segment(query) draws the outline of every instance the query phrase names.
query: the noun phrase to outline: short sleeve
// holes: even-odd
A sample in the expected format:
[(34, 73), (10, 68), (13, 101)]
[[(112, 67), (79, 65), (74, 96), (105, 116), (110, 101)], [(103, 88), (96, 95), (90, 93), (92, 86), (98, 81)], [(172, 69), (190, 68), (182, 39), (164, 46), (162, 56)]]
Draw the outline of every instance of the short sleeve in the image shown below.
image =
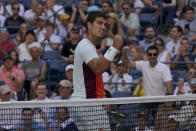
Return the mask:
[(165, 82), (173, 80), (172, 79), (171, 72), (168, 66), (166, 66), (165, 70), (163, 72), (163, 81)]
[(84, 45), (80, 44), (83, 45), (79, 47), (79, 53), (82, 57), (86, 64), (89, 64), (87, 63), (93, 59), (98, 57), (98, 55), (96, 51), (95, 47), (91, 46), (90, 44)]
[(147, 62), (141, 61), (136, 61), (136, 69), (142, 71), (143, 71), (144, 66), (146, 63)]

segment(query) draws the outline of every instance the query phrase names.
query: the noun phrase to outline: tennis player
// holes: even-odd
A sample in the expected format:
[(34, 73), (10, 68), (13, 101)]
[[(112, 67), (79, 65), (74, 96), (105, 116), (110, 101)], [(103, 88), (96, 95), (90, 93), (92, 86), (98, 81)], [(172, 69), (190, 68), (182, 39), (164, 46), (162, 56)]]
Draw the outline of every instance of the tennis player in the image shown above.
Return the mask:
[[(113, 44), (106, 52), (103, 57), (98, 55), (96, 47), (101, 44), (102, 39), (103, 39), (107, 32), (107, 19), (106, 15), (99, 11), (95, 11), (88, 14), (88, 16), (85, 24), (87, 32), (87, 36), (80, 41), (77, 46), (75, 50), (74, 63), (73, 75), (74, 91), (70, 99), (85, 99), (98, 98), (102, 98), (104, 93), (104, 86), (102, 78), (102, 73), (107, 70), (111, 62), (113, 62), (114, 58), (118, 53), (123, 43), (123, 40), (120, 35), (115, 35), (113, 39)], [(80, 131), (81, 126), (85, 128), (82, 130), (110, 130), (109, 120), (108, 120), (106, 112), (101, 106), (91, 107), (86, 107), (78, 109), (75, 113), (72, 113), (73, 120), (74, 118), (81, 119), (75, 121)], [(80, 127), (79, 122), (81, 125)]]

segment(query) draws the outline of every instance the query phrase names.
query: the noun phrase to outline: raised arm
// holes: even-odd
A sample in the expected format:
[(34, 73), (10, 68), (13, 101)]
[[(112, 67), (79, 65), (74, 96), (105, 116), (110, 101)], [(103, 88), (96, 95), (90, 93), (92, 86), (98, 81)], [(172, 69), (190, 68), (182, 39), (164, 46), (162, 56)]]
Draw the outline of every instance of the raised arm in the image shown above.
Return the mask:
[(135, 62), (131, 61), (129, 61), (127, 57), (127, 52), (131, 49), (127, 46), (124, 46), (122, 50), (122, 58), (123, 64), (129, 68), (134, 69), (136, 69), (136, 65)]
[(101, 56), (97, 58), (92, 59), (89, 63), (88, 61), (88, 65), (94, 73), (100, 75), (108, 68), (110, 64), (113, 60), (115, 56), (119, 51), (123, 43), (123, 40), (121, 36), (119, 35), (115, 35), (113, 42), (114, 40), (114, 42), (112, 46), (108, 49), (104, 56)]

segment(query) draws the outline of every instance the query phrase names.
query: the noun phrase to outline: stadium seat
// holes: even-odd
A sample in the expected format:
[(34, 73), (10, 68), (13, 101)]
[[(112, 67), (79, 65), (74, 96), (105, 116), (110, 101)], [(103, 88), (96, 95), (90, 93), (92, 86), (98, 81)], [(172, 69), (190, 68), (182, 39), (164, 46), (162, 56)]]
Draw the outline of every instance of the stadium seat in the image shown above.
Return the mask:
[(132, 93), (128, 91), (116, 91), (118, 92), (114, 92), (112, 95), (112, 98), (125, 97), (131, 97), (132, 95)]
[(50, 90), (53, 90), (57, 83), (64, 78), (64, 76), (65, 68), (68, 63), (67, 61), (61, 60), (48, 60), (48, 75), (47, 82)]
[(0, 62), (0, 66), (3, 65), (3, 61), (1, 59)]
[(61, 59), (61, 52), (59, 51), (45, 51), (44, 53), (43, 51), (42, 58), (42, 59), (47, 60), (56, 60), (54, 59), (58, 60)]

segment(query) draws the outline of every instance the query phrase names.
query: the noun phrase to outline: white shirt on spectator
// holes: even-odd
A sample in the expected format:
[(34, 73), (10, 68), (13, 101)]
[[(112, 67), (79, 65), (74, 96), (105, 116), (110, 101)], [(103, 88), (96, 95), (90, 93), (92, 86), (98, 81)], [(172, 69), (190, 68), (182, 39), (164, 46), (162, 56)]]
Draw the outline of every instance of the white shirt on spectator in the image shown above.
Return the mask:
[[(26, 47), (25, 43), (21, 43), (18, 47), (19, 51), (19, 60), (21, 61), (28, 60), (32, 60), (32, 58), (29, 52)], [(31, 43), (34, 44), (39, 44), (41, 47), (40, 43), (36, 42)]]
[[(113, 78), (112, 81), (112, 82), (123, 83), (131, 83), (133, 80), (132, 76), (131, 76), (127, 73), (123, 74), (123, 76), (121, 79), (117, 73), (116, 73)], [(121, 84), (118, 84), (117, 86), (117, 90), (120, 91), (129, 91), (130, 87), (129, 89), (130, 85), (128, 84), (123, 84), (125, 85)], [(125, 82), (123, 82), (124, 79)]]
[(46, 40), (45, 39), (45, 34), (42, 33), (38, 35), (37, 40), (38, 42), (43, 43), (45, 44), (44, 51), (53, 51), (53, 50), (50, 46), (50, 45), (46, 43), (53, 43), (51, 44), (55, 43), (54, 44), (58, 43), (56, 44), (61, 43), (61, 40), (59, 36), (52, 34), (50, 37), (50, 41)]
[(4, 27), (4, 25), (6, 18), (4, 16), (0, 15), (0, 27)]
[[(188, 82), (185, 82), (183, 88), (184, 94), (192, 94), (192, 91), (190, 87)], [(179, 90), (178, 86), (177, 86), (174, 91), (174, 95), (178, 95), (177, 94)]]
[(178, 51), (178, 47), (179, 49), (181, 38), (180, 41), (179, 39), (177, 43), (174, 43), (174, 40), (169, 41), (166, 46), (166, 49), (171, 55), (173, 59), (174, 57), (177, 53)]
[[(54, 5), (53, 7), (53, 11), (56, 12), (58, 13), (56, 14), (61, 15), (65, 13), (63, 6), (58, 5)], [(47, 17), (51, 19), (50, 20), (53, 24), (54, 22), (54, 16), (53, 15), (55, 14), (50, 10), (48, 10), (47, 13)], [(55, 23), (59, 25), (60, 24), (62, 23), (57, 19), (57, 16), (56, 19)], [(58, 11), (59, 12), (57, 12), (57, 11)], [(51, 16), (52, 16), (52, 17), (51, 18)]]
[[(30, 10), (25, 11), (24, 18), (26, 21), (30, 21), (34, 19), (35, 17), (36, 19), (36, 14), (31, 10), (33, 9), (28, 9)], [(45, 16), (44, 12), (43, 14), (42, 12), (42, 16)]]
[(2, 5), (0, 7), (0, 15), (3, 15), (5, 11)]
[(162, 96), (166, 94), (166, 88), (164, 84), (164, 82), (171, 81), (172, 79), (171, 72), (168, 66), (164, 64), (158, 62), (156, 66), (152, 68), (149, 63), (148, 61), (137, 61), (136, 64), (136, 69), (140, 70), (142, 72), (143, 76), (143, 83), (145, 92), (145, 96)]
[[(19, 14), (22, 18), (24, 16), (25, 10), (23, 5), (19, 3), (20, 11), (19, 10)], [(6, 7), (7, 12), (12, 15), (13, 15), (11, 4), (8, 4)]]

